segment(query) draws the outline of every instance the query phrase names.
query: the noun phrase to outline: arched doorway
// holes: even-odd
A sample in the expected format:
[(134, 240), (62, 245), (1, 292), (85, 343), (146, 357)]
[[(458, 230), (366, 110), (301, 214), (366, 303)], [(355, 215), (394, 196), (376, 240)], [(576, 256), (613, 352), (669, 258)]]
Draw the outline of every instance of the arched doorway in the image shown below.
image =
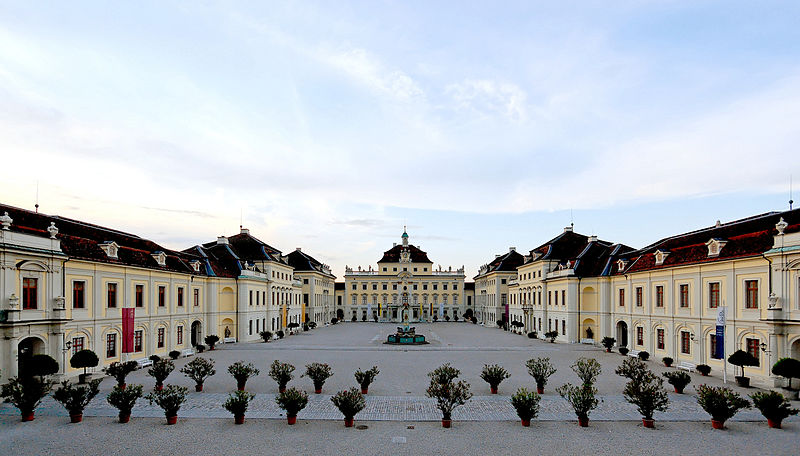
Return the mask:
[(590, 339), (595, 339), (595, 331), (597, 326), (594, 319), (589, 318), (585, 318), (582, 324), (581, 334), (581, 338)]
[(791, 358), (798, 359), (800, 359), (800, 339), (797, 339), (792, 345), (790, 349)]
[(23, 372), (25, 364), (30, 360), (33, 355), (40, 354), (45, 354), (45, 345), (43, 341), (36, 337), (27, 337), (19, 342), (18, 347), (18, 373)]
[(199, 321), (194, 321), (191, 326), (191, 345), (194, 347), (201, 343), (202, 339), (202, 323)]
[(618, 346), (622, 347), (623, 346), (627, 347), (628, 343), (628, 327), (626, 322), (620, 321), (617, 325), (617, 338), (616, 336)]

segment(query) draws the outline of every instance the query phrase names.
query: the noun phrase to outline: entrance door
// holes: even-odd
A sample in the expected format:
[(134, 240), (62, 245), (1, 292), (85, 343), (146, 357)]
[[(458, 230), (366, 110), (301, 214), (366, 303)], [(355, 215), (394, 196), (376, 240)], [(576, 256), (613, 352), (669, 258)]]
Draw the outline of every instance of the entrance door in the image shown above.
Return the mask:
[(622, 347), (623, 346), (627, 347), (628, 343), (628, 328), (626, 322), (620, 321), (617, 325), (617, 340), (618, 346)]
[(194, 321), (191, 326), (191, 343), (193, 347), (201, 343), (202, 337), (201, 331), (202, 329), (202, 324), (198, 321)]

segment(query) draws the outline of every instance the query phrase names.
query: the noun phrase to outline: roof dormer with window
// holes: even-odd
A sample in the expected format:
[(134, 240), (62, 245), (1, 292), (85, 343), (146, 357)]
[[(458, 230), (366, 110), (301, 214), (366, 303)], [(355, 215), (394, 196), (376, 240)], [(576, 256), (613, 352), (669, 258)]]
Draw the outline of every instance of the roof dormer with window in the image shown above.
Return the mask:
[(189, 263), (195, 273), (200, 271), (201, 262), (198, 260), (193, 260), (189, 262)]
[(662, 265), (667, 257), (670, 253), (669, 251), (663, 251), (659, 249), (654, 252), (655, 264), (658, 265)]
[(728, 241), (723, 239), (717, 238), (713, 238), (706, 242), (708, 250), (708, 258), (718, 257), (721, 251)]
[(151, 255), (160, 267), (161, 266), (165, 266), (166, 262), (166, 254), (162, 251), (157, 251), (151, 254)]
[(623, 259), (619, 259), (618, 261), (617, 259), (617, 266), (618, 272), (620, 272), (624, 271), (628, 263), (628, 261)]
[(108, 258), (114, 259), (118, 259), (118, 254), (119, 246), (116, 242), (112, 241), (107, 241), (100, 244), (99, 243), (99, 247), (104, 251)]

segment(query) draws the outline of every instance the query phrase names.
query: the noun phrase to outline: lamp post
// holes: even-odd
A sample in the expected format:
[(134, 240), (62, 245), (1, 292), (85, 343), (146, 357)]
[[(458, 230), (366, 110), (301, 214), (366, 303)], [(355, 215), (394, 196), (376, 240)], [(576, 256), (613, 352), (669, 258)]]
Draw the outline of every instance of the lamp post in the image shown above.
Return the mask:
[(62, 334), (63, 347), (62, 350), (62, 360), (63, 372), (66, 376), (67, 369), (66, 368), (66, 353), (71, 349), (72, 343), (71, 341), (67, 340), (66, 341), (65, 334)]

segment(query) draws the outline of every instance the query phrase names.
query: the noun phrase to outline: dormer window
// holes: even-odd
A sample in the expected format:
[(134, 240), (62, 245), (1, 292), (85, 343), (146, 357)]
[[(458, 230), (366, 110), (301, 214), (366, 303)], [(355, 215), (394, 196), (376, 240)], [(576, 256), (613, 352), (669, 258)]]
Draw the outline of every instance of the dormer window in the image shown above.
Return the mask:
[(198, 260), (193, 260), (189, 262), (191, 266), (195, 272), (199, 272), (200, 270), (201, 262)]
[(166, 254), (162, 251), (158, 251), (151, 254), (151, 255), (160, 267), (161, 266), (165, 266), (166, 260)]
[(108, 258), (117, 259), (118, 255), (119, 246), (113, 241), (108, 241), (103, 243), (99, 244), (100, 248), (105, 252)]
[(655, 264), (658, 265), (662, 265), (669, 254), (670, 252), (666, 251), (658, 250), (654, 253), (655, 260)]
[(624, 271), (624, 270), (627, 265), (627, 261), (622, 259), (617, 260), (617, 264), (618, 272), (620, 272)]
[(712, 258), (714, 257), (718, 257), (721, 251), (727, 242), (726, 240), (717, 238), (711, 238), (706, 244), (708, 251), (708, 257)]

